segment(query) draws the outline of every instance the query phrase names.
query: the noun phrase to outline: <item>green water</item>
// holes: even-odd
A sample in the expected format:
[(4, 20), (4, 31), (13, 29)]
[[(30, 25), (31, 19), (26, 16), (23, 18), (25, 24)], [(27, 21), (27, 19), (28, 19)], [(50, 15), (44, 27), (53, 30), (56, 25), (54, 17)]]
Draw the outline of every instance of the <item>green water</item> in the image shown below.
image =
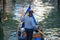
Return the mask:
[[(46, 29), (51, 28), (59, 28), (60, 24), (60, 15), (59, 14), (60, 12), (56, 12), (55, 8), (53, 13), (51, 10), (51, 12), (48, 16), (48, 18), (46, 18), (42, 21), (41, 21), (39, 25), (43, 27), (45, 24), (45, 29), (48, 28)], [(4, 39), (7, 40), (9, 39), (10, 35), (11, 33), (12, 35), (12, 33), (17, 31), (17, 29), (19, 22), (15, 20), (11, 19), (13, 18), (11, 17), (15, 15), (10, 16), (12, 15), (8, 15), (8, 20), (4, 22), (3, 23), (4, 35)], [(0, 30), (2, 34), (1, 37), (2, 40), (3, 40), (3, 31), (1, 27), (0, 29), (2, 30)], [(47, 23), (44, 23), (45, 22)]]

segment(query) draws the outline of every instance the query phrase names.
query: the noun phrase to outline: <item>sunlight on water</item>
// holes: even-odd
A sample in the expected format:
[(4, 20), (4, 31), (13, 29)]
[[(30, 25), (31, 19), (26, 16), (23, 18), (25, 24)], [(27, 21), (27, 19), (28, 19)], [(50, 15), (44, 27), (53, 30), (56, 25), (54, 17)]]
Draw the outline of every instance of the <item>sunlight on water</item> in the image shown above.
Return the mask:
[[(46, 16), (48, 16), (49, 12), (54, 8), (53, 6), (48, 6), (48, 3), (45, 4), (45, 5), (43, 3), (42, 1), (36, 0), (31, 4), (32, 9), (34, 11), (34, 16), (37, 20), (38, 22), (41, 21), (46, 18), (44, 18), (45, 15), (44, 14), (47, 14)], [(16, 16), (14, 19), (19, 19), (20, 22), (20, 16), (22, 15), (20, 14), (22, 12), (22, 13), (25, 13), (29, 5), (27, 4), (27, 7), (24, 7), (24, 8), (23, 7), (17, 6), (15, 10), (14, 13)], [(11, 36), (9, 40), (15, 40), (13, 39), (14, 37), (12, 36), (12, 37)], [(15, 36), (15, 38), (17, 37)], [(47, 6), (44, 6), (47, 5)], [(22, 11), (23, 10), (23, 11)], [(12, 38), (13, 37), (13, 38)]]
[[(51, 10), (51, 9), (55, 7), (51, 6), (44, 6), (48, 4), (46, 4), (44, 5), (42, 1), (36, 0), (31, 4), (32, 11), (33, 10), (34, 11), (34, 15), (37, 20), (38, 21), (42, 21), (44, 18), (45, 20), (44, 15), (45, 14), (47, 14), (48, 16), (48, 14)], [(16, 18), (19, 19), (21, 15), (18, 13), (21, 13), (21, 9), (22, 10), (24, 10), (24, 12), (22, 11), (24, 13), (25, 13), (27, 8), (28, 8), (29, 5), (26, 6), (28, 7), (23, 7), (25, 8), (18, 6), (17, 9), (15, 11), (15, 15), (17, 15)]]
[(34, 14), (35, 18), (39, 21), (42, 21), (44, 18), (44, 14), (49, 14), (49, 13), (52, 9), (53, 8), (55, 7), (51, 6), (44, 6), (47, 4), (44, 5), (42, 1), (38, 2), (40, 1), (36, 0), (32, 3), (36, 6), (32, 6), (32, 11), (33, 9), (35, 13)]

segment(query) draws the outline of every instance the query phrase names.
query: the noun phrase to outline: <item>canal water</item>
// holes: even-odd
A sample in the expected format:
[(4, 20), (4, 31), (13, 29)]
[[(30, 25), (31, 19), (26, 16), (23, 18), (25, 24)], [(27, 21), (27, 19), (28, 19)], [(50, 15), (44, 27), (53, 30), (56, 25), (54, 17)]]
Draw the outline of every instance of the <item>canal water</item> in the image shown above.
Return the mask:
[[(44, 4), (42, 1), (39, 1), (35, 0), (31, 5), (32, 9), (34, 12), (34, 16), (37, 20), (39, 22), (44, 20), (45, 19), (44, 15), (45, 16), (44, 14), (46, 14), (46, 18), (48, 16), (52, 9), (54, 9), (54, 7), (53, 5), (52, 7), (50, 3), (50, 7), (48, 2)], [(60, 35), (60, 32), (59, 28), (51, 28), (49, 29), (43, 28), (43, 30), (46, 36), (50, 38), (52, 40), (59, 40), (59, 38), (60, 36), (57, 35)], [(21, 10), (24, 10), (24, 12), (23, 12), (24, 14), (29, 6), (29, 4), (25, 5), (24, 8), (23, 8), (21, 4), (16, 4), (14, 12), (14, 16), (15, 14), (16, 16), (12, 18), (14, 19), (20, 21), (20, 14)], [(7, 31), (7, 34), (9, 32), (8, 40), (17, 40), (17, 27), (16, 29), (12, 28), (14, 29), (12, 30)]]

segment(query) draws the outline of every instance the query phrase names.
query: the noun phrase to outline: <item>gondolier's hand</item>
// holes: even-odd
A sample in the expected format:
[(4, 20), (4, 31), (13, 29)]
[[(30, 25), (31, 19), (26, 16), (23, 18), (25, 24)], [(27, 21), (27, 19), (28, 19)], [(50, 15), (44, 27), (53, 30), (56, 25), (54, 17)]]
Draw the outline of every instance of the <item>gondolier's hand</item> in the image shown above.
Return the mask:
[(38, 30), (38, 26), (37, 25), (33, 28), (36, 30)]

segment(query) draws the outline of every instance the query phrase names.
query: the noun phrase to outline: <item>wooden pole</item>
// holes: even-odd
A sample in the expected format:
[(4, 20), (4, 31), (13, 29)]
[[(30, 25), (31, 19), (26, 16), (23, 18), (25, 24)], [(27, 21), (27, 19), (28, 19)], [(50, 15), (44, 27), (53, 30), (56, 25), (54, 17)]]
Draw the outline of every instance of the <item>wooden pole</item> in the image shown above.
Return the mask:
[(50, 40), (50, 38), (44, 34), (44, 33), (39, 30), (38, 30), (41, 34), (49, 40)]

